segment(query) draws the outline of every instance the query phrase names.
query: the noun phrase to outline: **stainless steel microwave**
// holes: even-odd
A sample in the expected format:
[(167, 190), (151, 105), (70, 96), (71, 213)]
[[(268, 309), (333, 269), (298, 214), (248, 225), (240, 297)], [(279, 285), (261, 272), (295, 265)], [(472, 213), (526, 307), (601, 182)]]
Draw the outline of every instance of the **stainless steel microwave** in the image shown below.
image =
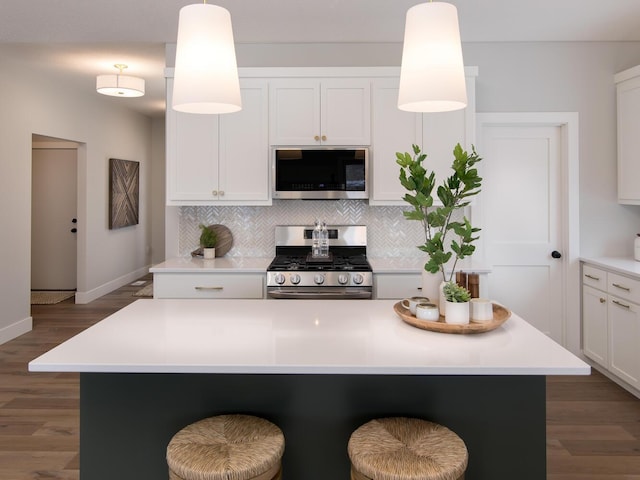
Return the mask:
[(296, 148), (273, 148), (273, 184), (272, 193), (274, 199), (369, 199), (369, 182), (368, 175), (369, 153), (368, 148), (352, 148), (326, 147), (322, 148), (304, 147)]

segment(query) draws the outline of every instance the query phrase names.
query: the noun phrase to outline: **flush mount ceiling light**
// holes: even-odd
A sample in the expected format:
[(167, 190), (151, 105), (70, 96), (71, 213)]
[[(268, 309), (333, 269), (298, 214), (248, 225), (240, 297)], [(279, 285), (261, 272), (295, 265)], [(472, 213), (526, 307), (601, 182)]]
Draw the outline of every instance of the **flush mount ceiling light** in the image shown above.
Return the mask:
[(120, 97), (139, 97), (145, 95), (145, 81), (141, 78), (130, 76), (122, 75), (123, 70), (129, 67), (124, 64), (116, 64), (113, 66), (119, 70), (119, 74), (113, 75), (98, 75), (96, 81), (96, 88), (97, 92), (106, 95)]
[(416, 5), (407, 10), (401, 69), (398, 109), (415, 112), (443, 112), (465, 108), (467, 104), (464, 70), (457, 11), (456, 6), (443, 2), (432, 2)]
[(219, 114), (239, 111), (242, 107), (231, 19), (228, 10), (219, 6), (204, 3), (185, 6), (180, 10), (176, 51), (173, 91), (172, 108), (181, 112), (207, 114)]

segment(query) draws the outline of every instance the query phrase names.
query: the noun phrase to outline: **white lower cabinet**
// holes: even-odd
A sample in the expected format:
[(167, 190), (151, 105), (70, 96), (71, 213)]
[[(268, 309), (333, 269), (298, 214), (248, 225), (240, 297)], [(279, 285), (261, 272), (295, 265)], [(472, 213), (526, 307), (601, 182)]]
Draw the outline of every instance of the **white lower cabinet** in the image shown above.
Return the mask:
[(417, 296), (421, 294), (422, 286), (422, 278), (421, 274), (374, 274), (374, 298), (379, 299), (402, 299), (413, 296)]
[(154, 273), (154, 298), (163, 298), (240, 299), (264, 299), (265, 283), (265, 275), (258, 273), (166, 273), (160, 274)]
[(635, 389), (640, 389), (640, 279), (632, 278), (583, 263), (582, 274), (582, 306), (583, 350), (585, 355), (604, 368), (610, 373)]

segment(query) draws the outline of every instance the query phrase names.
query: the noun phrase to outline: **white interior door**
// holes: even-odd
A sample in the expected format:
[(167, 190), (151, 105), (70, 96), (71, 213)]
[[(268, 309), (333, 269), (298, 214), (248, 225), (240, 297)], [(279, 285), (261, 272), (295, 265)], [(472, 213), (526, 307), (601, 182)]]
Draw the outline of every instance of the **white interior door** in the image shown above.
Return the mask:
[(563, 157), (562, 126), (520, 124), (516, 125), (485, 125), (480, 129), (483, 185), (480, 205), (483, 222), (482, 234), (486, 258), (492, 269), (489, 282), (490, 296), (506, 306), (558, 342), (563, 344), (563, 330), (566, 292), (563, 276), (564, 252), (561, 223), (564, 209), (562, 205)]
[(77, 223), (73, 223), (77, 213), (77, 149), (32, 149), (32, 224), (31, 247), (31, 290), (75, 290), (77, 279), (77, 256), (76, 233)]

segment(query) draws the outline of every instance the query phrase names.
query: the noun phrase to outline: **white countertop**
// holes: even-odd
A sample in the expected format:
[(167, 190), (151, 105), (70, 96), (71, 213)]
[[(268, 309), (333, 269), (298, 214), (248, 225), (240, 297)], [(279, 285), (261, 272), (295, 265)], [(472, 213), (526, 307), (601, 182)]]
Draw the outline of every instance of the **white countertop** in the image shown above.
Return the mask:
[(169, 259), (148, 269), (152, 273), (185, 273), (202, 272), (211, 273), (216, 272), (221, 273), (238, 272), (253, 273), (265, 273), (267, 268), (273, 259), (273, 257), (229, 257), (225, 256), (209, 260), (191, 257), (178, 257)]
[(640, 262), (635, 260), (631, 257), (598, 257), (586, 258), (581, 258), (581, 261), (587, 263), (614, 271), (618, 273), (640, 277)]
[(29, 371), (73, 372), (321, 374), (450, 375), (588, 375), (591, 367), (515, 315), (495, 331), (480, 334), (460, 335), (424, 331), (404, 323), (393, 311), (394, 300), (175, 300), (143, 299), (135, 302), (30, 362)]
[[(423, 271), (426, 258), (410, 257), (368, 257), (367, 258), (372, 267), (373, 273), (384, 273), (388, 274), (395, 273), (414, 273), (419, 274)], [(478, 273), (483, 274), (490, 273), (492, 269), (484, 265), (469, 263), (460, 263), (456, 269), (458, 271)]]

